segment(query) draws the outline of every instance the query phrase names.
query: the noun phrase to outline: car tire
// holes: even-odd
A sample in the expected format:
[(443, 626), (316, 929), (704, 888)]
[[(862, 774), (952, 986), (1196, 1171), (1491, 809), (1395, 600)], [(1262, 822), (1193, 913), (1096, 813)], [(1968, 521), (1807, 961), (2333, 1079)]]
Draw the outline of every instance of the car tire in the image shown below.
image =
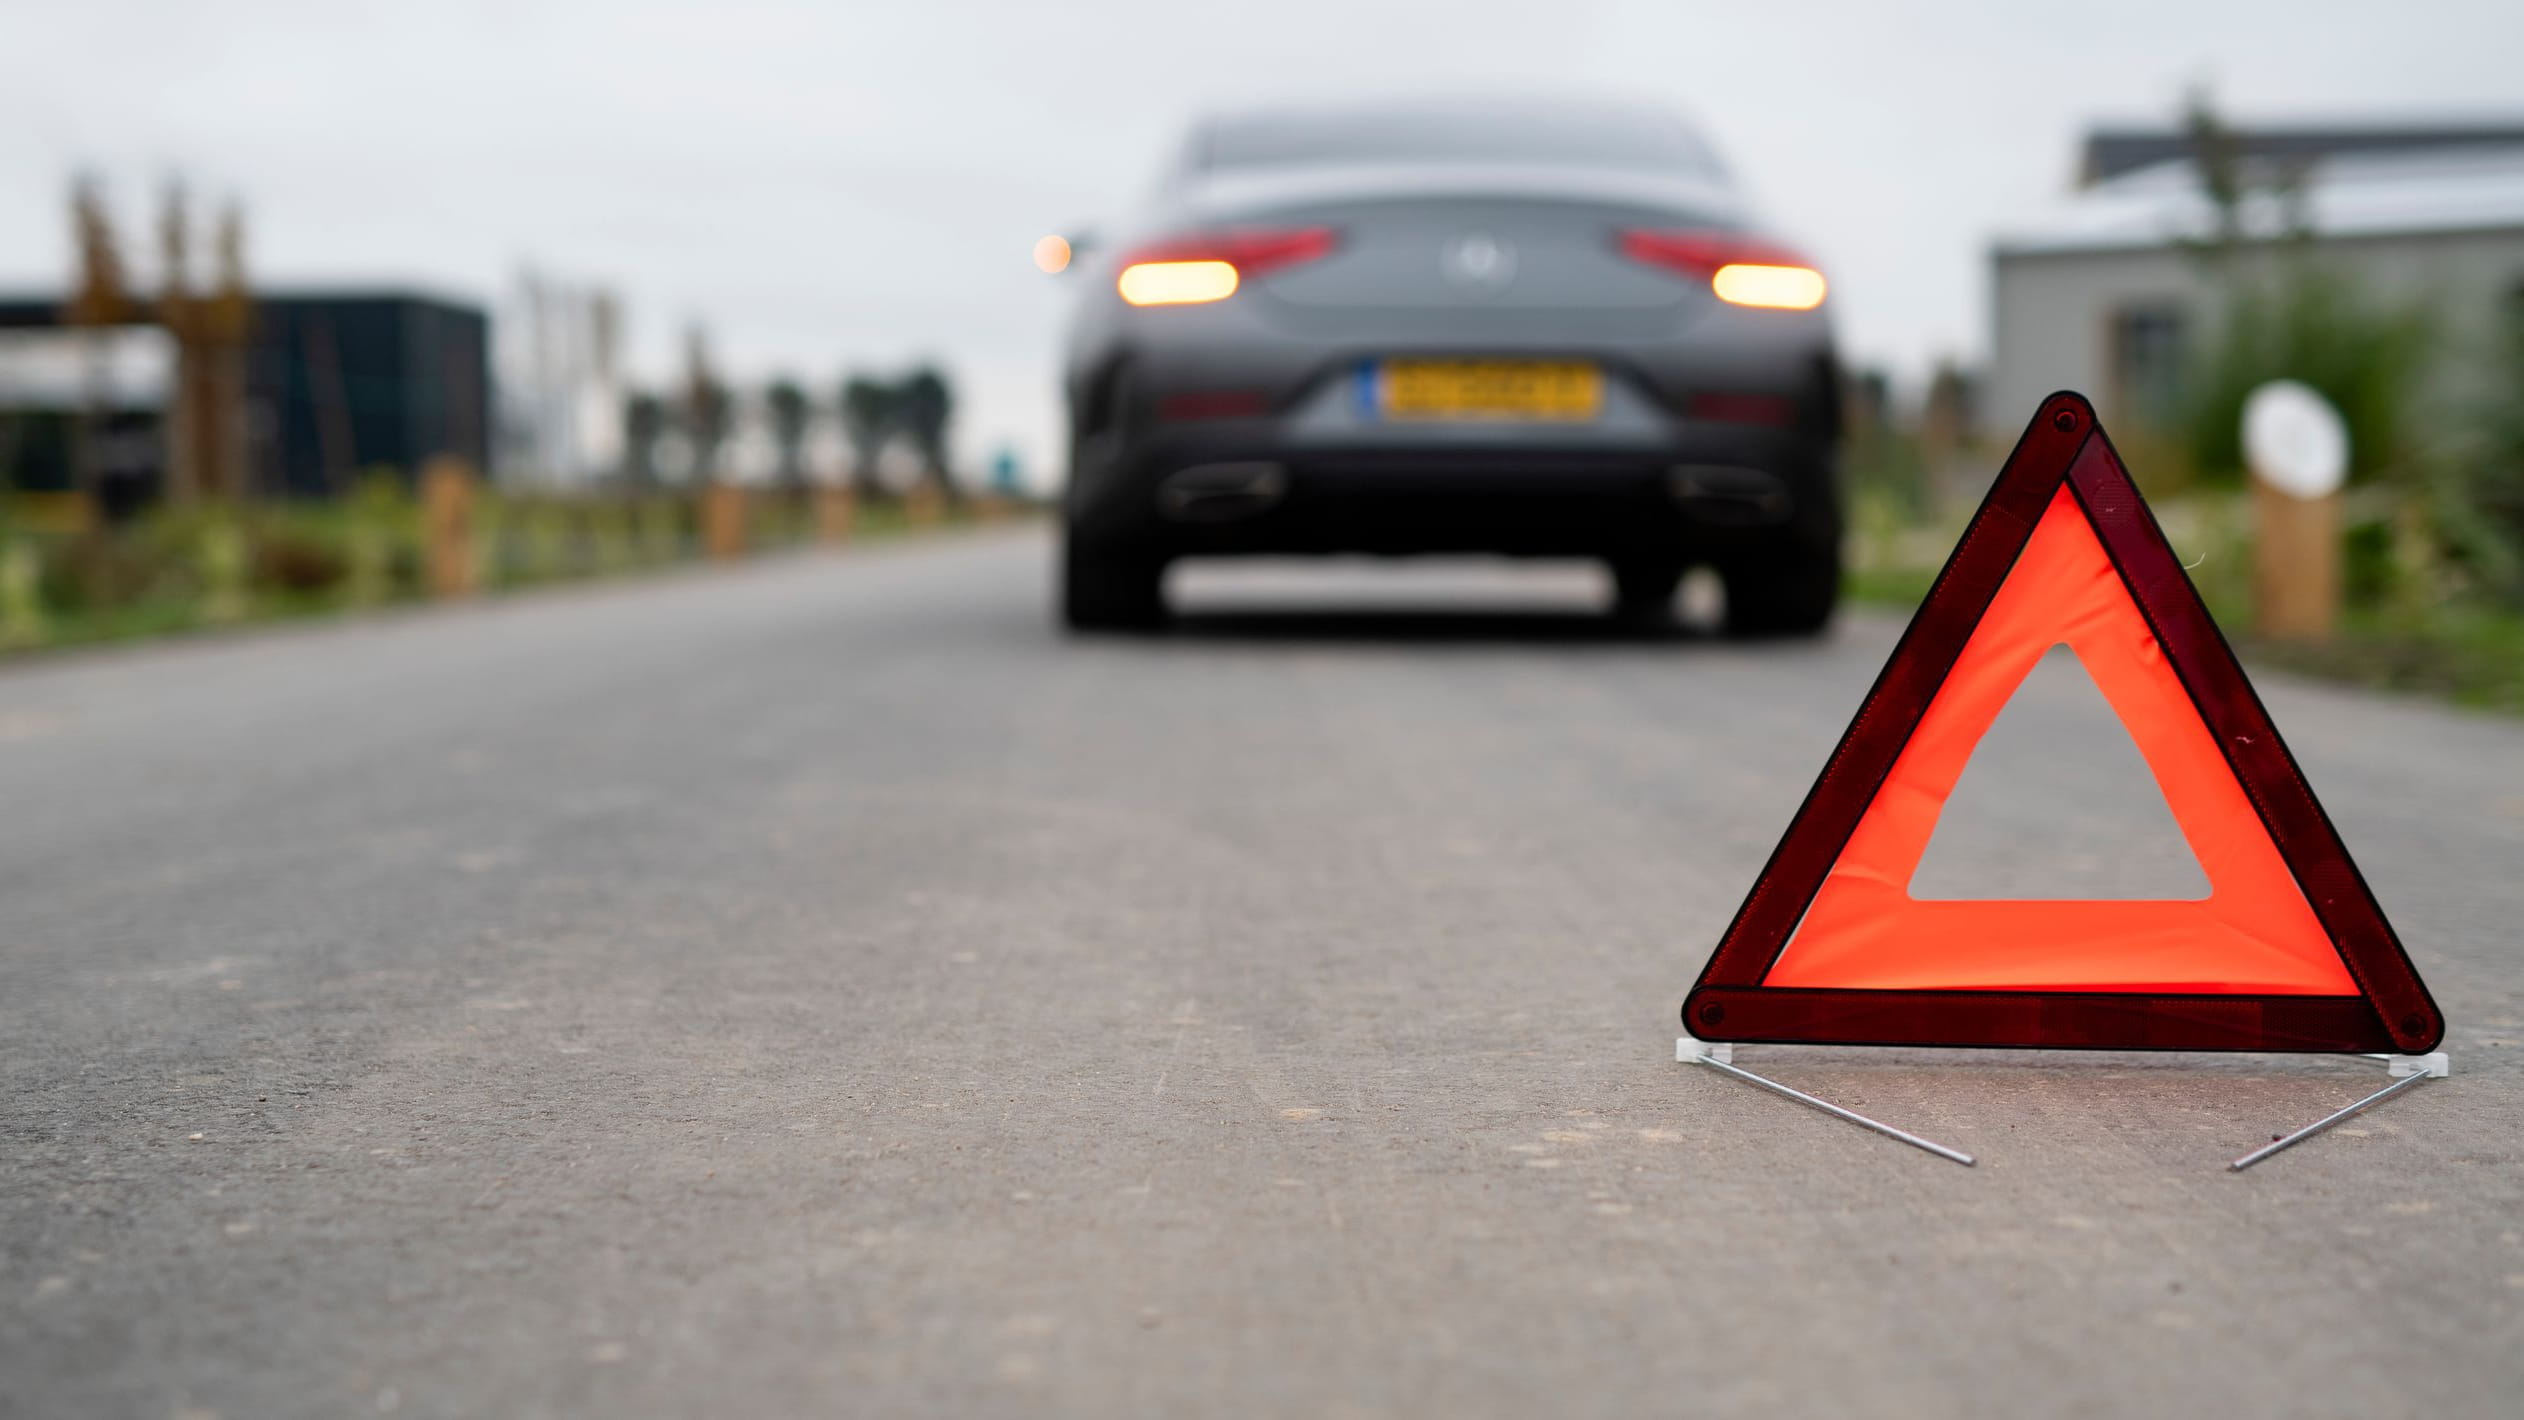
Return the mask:
[(1759, 561), (1749, 561), (1722, 569), (1728, 634), (1741, 637), (1803, 636), (1817, 634), (1828, 626), (1839, 599), (1842, 570), (1837, 546), (1788, 550)]
[(1662, 559), (1627, 559), (1615, 559), (1609, 564), (1615, 592), (1613, 608), (1616, 619), (1635, 624), (1656, 624), (1671, 618), (1674, 599), (1686, 570), (1681, 561)]
[(1164, 621), (1165, 611), (1162, 591), (1163, 559), (1127, 550), (1085, 543), (1072, 531), (1065, 540), (1062, 564), (1061, 604), (1063, 624), (1075, 631), (1120, 631), (1153, 629)]

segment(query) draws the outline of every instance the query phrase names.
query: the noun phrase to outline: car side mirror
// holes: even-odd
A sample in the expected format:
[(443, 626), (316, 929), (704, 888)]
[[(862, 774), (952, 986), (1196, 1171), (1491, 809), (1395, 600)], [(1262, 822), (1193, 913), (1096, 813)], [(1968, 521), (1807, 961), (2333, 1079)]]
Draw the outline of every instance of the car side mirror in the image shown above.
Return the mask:
[(1034, 261), (1040, 271), (1055, 275), (1065, 273), (1096, 248), (1099, 239), (1091, 229), (1078, 229), (1067, 233), (1053, 233), (1038, 239), (1034, 247)]

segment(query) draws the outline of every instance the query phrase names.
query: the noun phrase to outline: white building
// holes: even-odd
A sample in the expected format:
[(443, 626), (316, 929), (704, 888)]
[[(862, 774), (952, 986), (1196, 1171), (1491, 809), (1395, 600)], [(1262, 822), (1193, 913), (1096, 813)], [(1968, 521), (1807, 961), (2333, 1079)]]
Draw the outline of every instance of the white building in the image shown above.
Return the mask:
[[(2049, 212), (1999, 237), (1993, 247), (1993, 354), (1979, 419), (1992, 433), (2010, 433), (2052, 390), (2077, 389), (2095, 400), (2107, 422), (2166, 422), (2182, 407), (2186, 353), (2217, 316), (2210, 280), (2192, 244), (2213, 235), (2216, 210), (2204, 193), (2189, 140), (2176, 133), (2099, 132), (2088, 139), (2079, 187)], [(2247, 237), (2276, 238), (2300, 227), (2311, 233), (2319, 260), (2382, 300), (2432, 306), (2448, 351), (2486, 350), (2504, 317), (2524, 306), (2524, 127), (2255, 130), (2235, 135), (2247, 175), (2296, 174), (2296, 196), (2291, 202), (2258, 182), (2240, 211)], [(2477, 362), (2444, 360), (2437, 378), (2459, 381)], [(2245, 260), (2266, 265), (2279, 259), (2270, 247), (2252, 247)]]
[(560, 282), (529, 271), (520, 274), (513, 300), (494, 330), (501, 432), (497, 471), (503, 482), (520, 488), (583, 489), (619, 473), (624, 455), (621, 307), (608, 291)]

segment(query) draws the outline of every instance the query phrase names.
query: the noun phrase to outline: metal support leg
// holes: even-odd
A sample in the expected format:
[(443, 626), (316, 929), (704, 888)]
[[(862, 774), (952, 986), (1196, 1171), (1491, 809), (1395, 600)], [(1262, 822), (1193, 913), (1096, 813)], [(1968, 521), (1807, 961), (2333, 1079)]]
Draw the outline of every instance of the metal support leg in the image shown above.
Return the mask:
[(2398, 1078), (2420, 1073), (2435, 1077), (2444, 1077), (2450, 1075), (2450, 1055), (2441, 1051), (2420, 1056), (2377, 1054), (2366, 1057), (2385, 1063), (2389, 1076)]
[(1677, 1038), (1675, 1059), (1679, 1063), (1690, 1063), (1706, 1058), (1713, 1058), (1721, 1062), (1732, 1062), (1733, 1043), (1703, 1041), (1686, 1034)]
[(2329, 1129), (2391, 1096), (2404, 1092), (2429, 1079), (2439, 1077), (2437, 1071), (2421, 1068), (2405, 1075), (2394, 1083), (2314, 1123), (2235, 1160), (2230, 1166), (2230, 1171), (2241, 1171), (2304, 1140)]
[(1697, 1062), (1832, 1115), (1967, 1167), (1975, 1165), (1973, 1156), (1928, 1140), (1833, 1104), (1736, 1066), (1711, 1054), (1696, 1056)]

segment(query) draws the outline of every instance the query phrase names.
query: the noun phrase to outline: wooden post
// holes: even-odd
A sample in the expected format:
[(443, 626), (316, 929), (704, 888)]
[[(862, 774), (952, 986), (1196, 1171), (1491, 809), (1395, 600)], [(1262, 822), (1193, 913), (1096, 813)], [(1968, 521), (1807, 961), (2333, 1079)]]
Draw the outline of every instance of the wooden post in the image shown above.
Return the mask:
[(2254, 479), (2256, 628), (2262, 635), (2295, 639), (2324, 639), (2336, 632), (2342, 598), (2342, 495), (2336, 491), (2313, 499), (2294, 496), (2261, 479)]
[(705, 487), (702, 498), (703, 541), (707, 556), (715, 560), (736, 560), (746, 555), (748, 535), (749, 493), (744, 487), (724, 481), (714, 481)]
[(468, 463), (458, 456), (442, 454), (427, 461), (422, 472), (423, 555), (428, 591), (433, 598), (450, 599), (472, 595), (477, 585), (477, 560), (475, 555), (474, 478)]
[(2273, 380), (2254, 389), (2244, 401), (2241, 440), (2254, 487), (2255, 523), (2254, 575), (2257, 630), (2268, 637), (2325, 639), (2336, 631), (2342, 600), (2342, 493), (2351, 460), (2348, 428), (2336, 408), (2315, 389), (2293, 380)]
[(818, 486), (815, 493), (816, 523), (819, 540), (826, 544), (838, 546), (849, 541), (854, 528), (856, 515), (856, 500), (854, 491), (845, 485)]

